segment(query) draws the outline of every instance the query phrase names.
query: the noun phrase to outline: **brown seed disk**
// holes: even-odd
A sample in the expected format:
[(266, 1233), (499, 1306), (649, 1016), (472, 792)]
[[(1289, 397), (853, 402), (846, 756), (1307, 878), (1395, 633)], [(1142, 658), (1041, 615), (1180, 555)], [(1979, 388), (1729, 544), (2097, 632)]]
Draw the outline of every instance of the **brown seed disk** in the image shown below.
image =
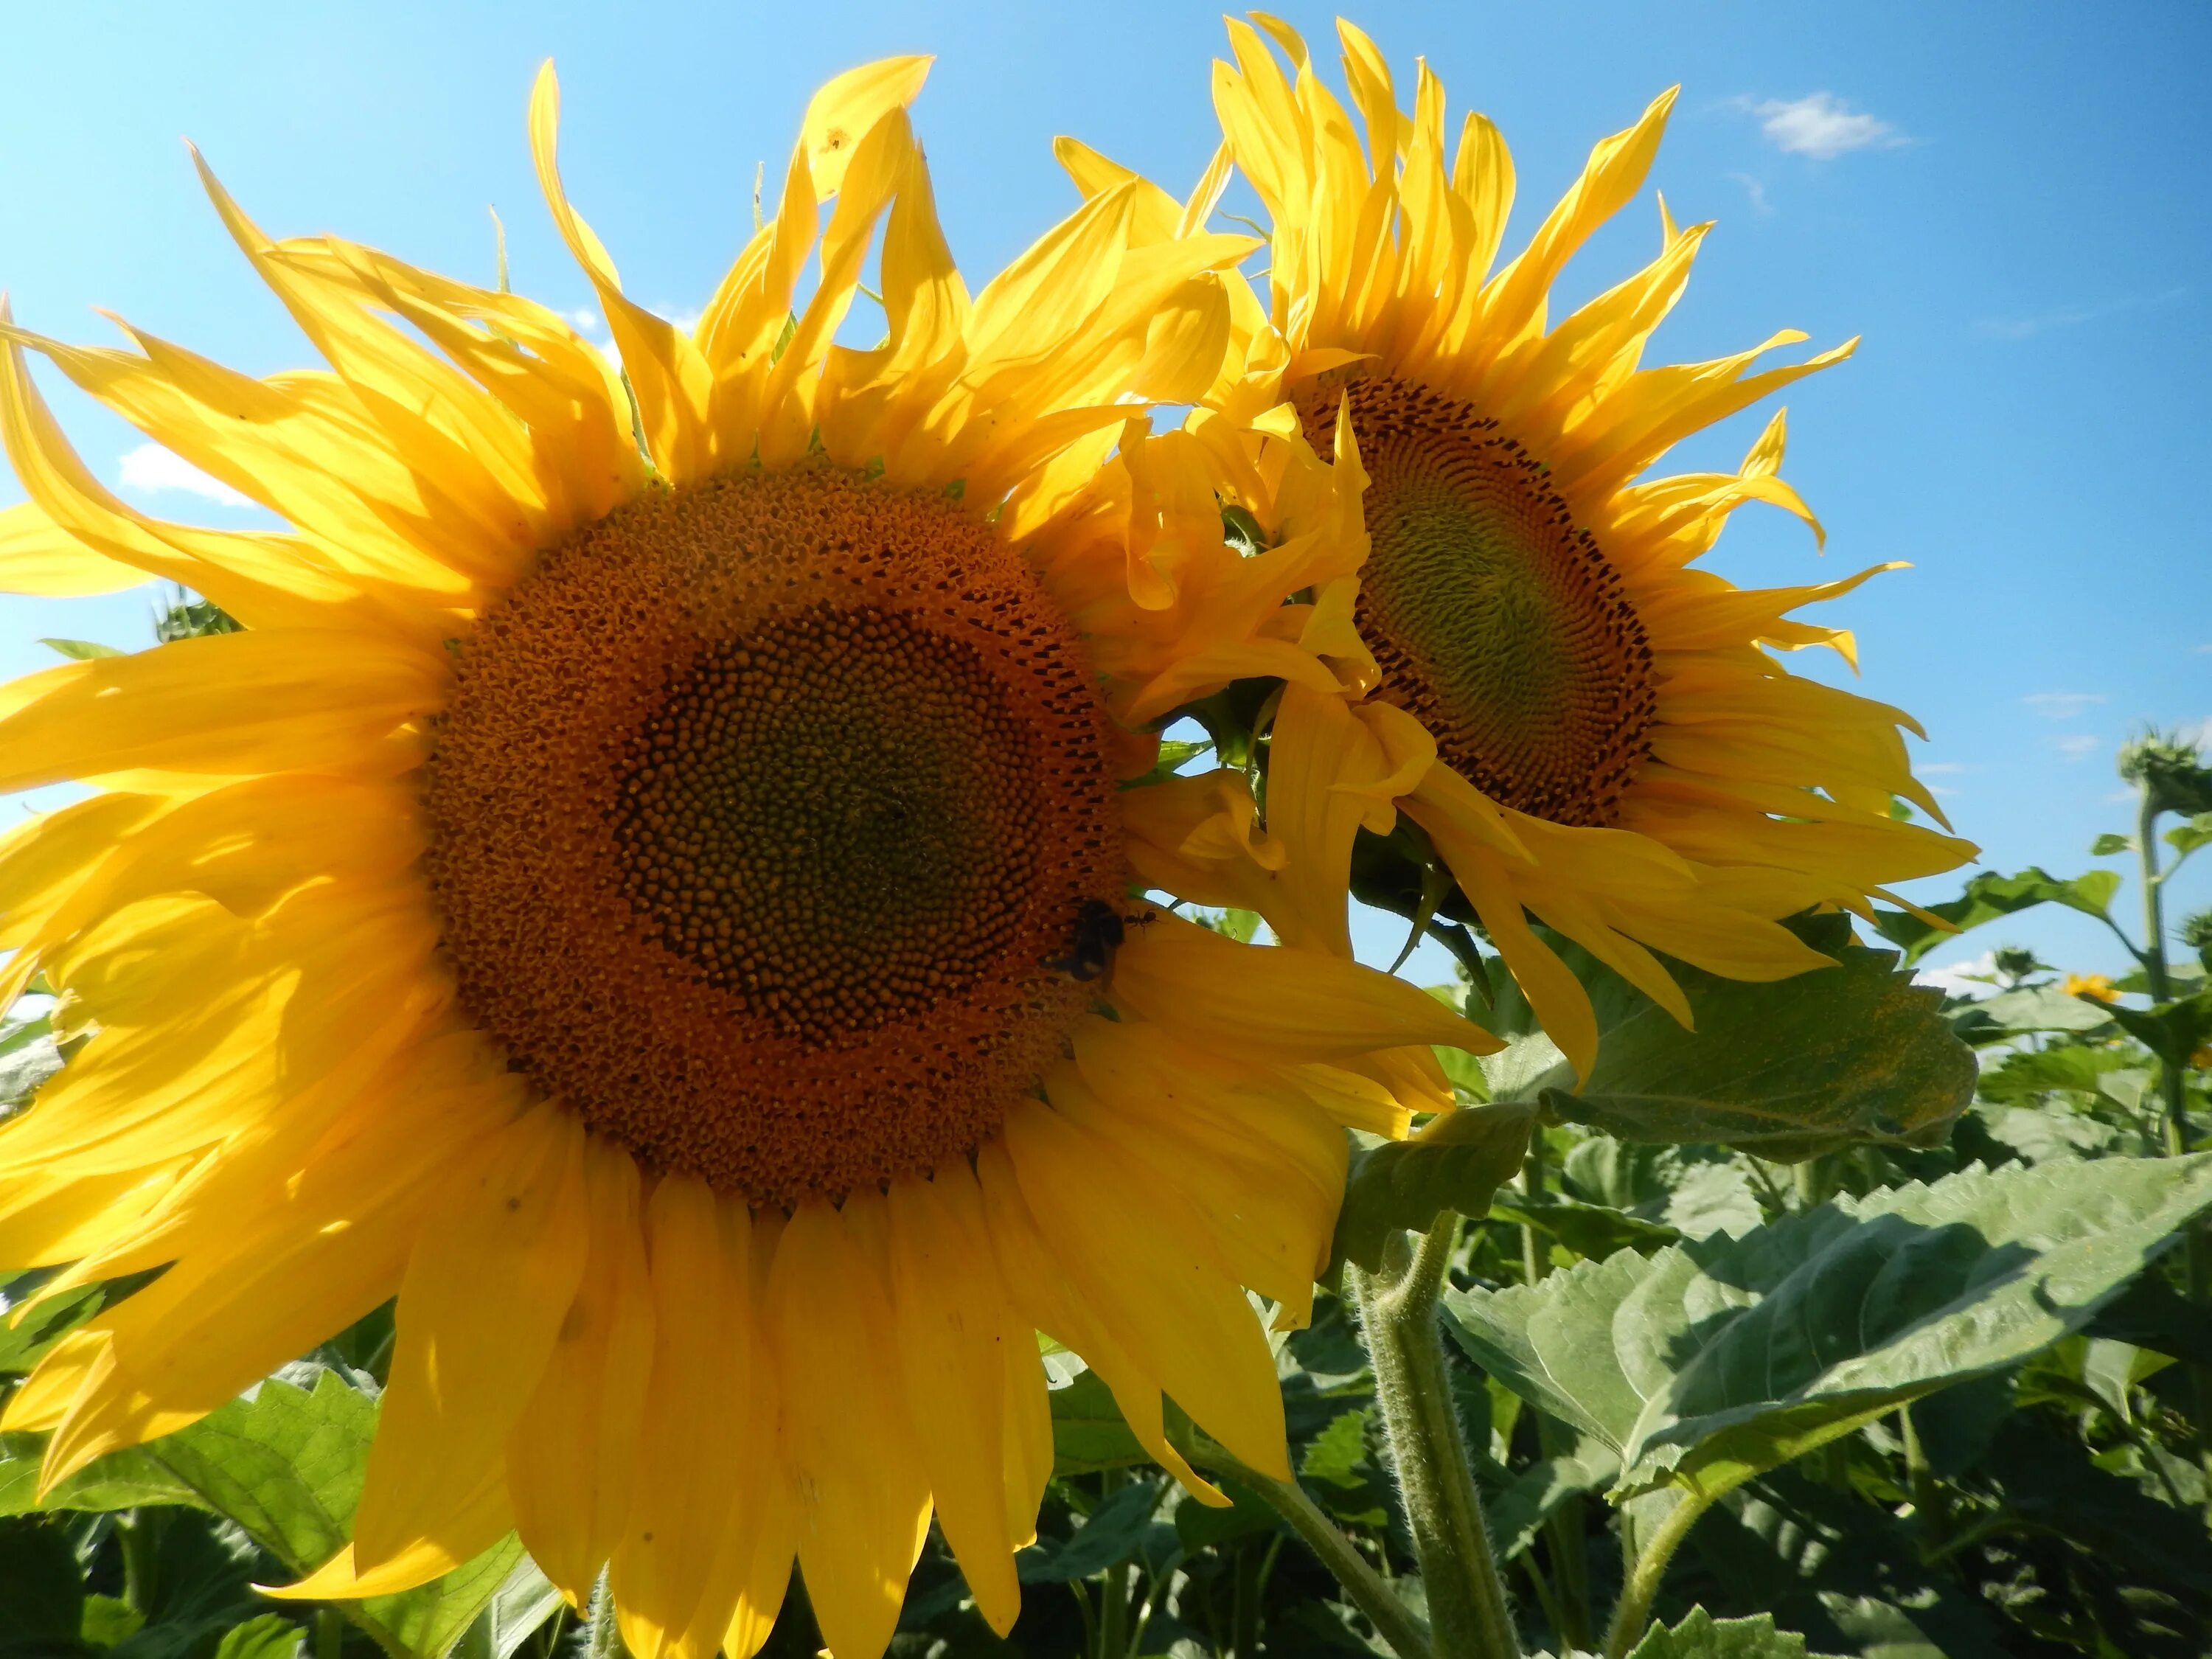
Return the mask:
[(1114, 801), (1109, 727), (1076, 635), (991, 529), (945, 496), (894, 489), (825, 465), (731, 476), (631, 503), (544, 556), (465, 641), (428, 769), (429, 873), (462, 1002), (521, 1068), (653, 1166), (693, 1171), (757, 1204), (842, 1194), (972, 1151), (1055, 1058), (1092, 993), (1061, 969), (1087, 901), (1115, 902), (1128, 880)]
[[(1346, 387), (1368, 485), (1364, 504), (1372, 548), (1363, 572), (1356, 619), (1384, 675), (1379, 696), (1422, 720), (1446, 762), (1496, 800), (1530, 815), (1569, 825), (1607, 825), (1645, 757), (1656, 707), (1650, 644), (1614, 569), (1547, 482), (1546, 469), (1470, 405), (1407, 381), (1378, 378)], [(1309, 439), (1330, 456), (1338, 392), (1302, 395), (1298, 403)]]

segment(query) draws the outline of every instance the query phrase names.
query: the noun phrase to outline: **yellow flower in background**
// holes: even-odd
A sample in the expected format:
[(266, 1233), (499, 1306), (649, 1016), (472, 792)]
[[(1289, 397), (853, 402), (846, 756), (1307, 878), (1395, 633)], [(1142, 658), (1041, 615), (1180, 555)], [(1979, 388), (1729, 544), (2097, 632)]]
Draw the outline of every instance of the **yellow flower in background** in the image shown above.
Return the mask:
[[(1425, 829), (1556, 1042), (1587, 1076), (1596, 1037), (1588, 1000), (1528, 915), (1576, 940), (1686, 1020), (1687, 1007), (1653, 950), (1736, 979), (1774, 980), (1825, 964), (1776, 920), (1814, 904), (1861, 910), (1890, 883), (1949, 869), (1972, 854), (1969, 844), (1891, 816), (1899, 796), (1942, 822), (1936, 802), (1908, 769), (1898, 710), (1785, 672), (1771, 651), (1827, 644), (1852, 661), (1850, 635), (1790, 618), (1797, 605), (1844, 593), (1886, 566), (1817, 586), (1747, 591), (1694, 567), (1739, 505), (1766, 501), (1820, 526), (1779, 473), (1784, 428), (1778, 413), (1736, 472), (1642, 479), (1670, 446), (1848, 354), (1849, 345), (1796, 365), (1753, 372), (1761, 353), (1803, 337), (1788, 331), (1752, 351), (1704, 364), (1644, 367), (1647, 340), (1681, 292), (1706, 226), (1678, 227), (1662, 208), (1662, 251), (1653, 264), (1553, 325), (1548, 289), (1572, 253), (1642, 185), (1674, 95), (1660, 97), (1634, 127), (1606, 141), (1518, 255), (1493, 270), (1514, 190), (1511, 159), (1489, 122), (1469, 114), (1449, 147), (1443, 88), (1424, 66), (1411, 114), (1401, 110), (1382, 57), (1359, 30), (1340, 25), (1359, 131), (1287, 25), (1255, 14), (1259, 27), (1230, 23), (1236, 64), (1217, 64), (1213, 94), (1230, 152), (1273, 216), (1267, 323), (1233, 329), (1241, 356), (1207, 395), (1212, 410), (1244, 429), (1280, 422), (1286, 402), (1316, 450), (1365, 474), (1365, 551), (1351, 621), (1379, 673), (1373, 698), (1346, 672), (1344, 694), (1292, 673), (1273, 722), (1266, 820), (1305, 892), (1277, 929), (1348, 950), (1341, 901), (1356, 830), (1388, 829), (1402, 809)], [(1357, 647), (1334, 641), (1337, 668), (1356, 667)]]
[[(167, 1265), (167, 1273), (59, 1343), (8, 1405), (6, 1428), (51, 1431), (44, 1480), (187, 1424), (396, 1294), (398, 1340), (350, 1547), (291, 1594), (368, 1595), (444, 1572), (513, 1528), (571, 1599), (608, 1563), (623, 1638), (640, 1659), (755, 1651), (773, 1624), (795, 1556), (838, 1659), (881, 1652), (933, 1511), (990, 1622), (1005, 1631), (1053, 1450), (1036, 1330), (1087, 1358), (1153, 1455), (1215, 1502), (1163, 1437), (1164, 1392), (1248, 1464), (1286, 1477), (1279, 1390), (1248, 1288), (1304, 1319), (1340, 1200), (1346, 1121), (1390, 1132), (1447, 1097), (1425, 1044), (1490, 1045), (1422, 993), (1321, 951), (1244, 946), (1127, 897), (1154, 831), (1153, 743), (1120, 725), (1138, 672), (1203, 696), (1232, 674), (1203, 629), (1133, 643), (1055, 548), (1132, 521), (1121, 471), (1092, 477), (1137, 397), (1190, 402), (1216, 384), (1244, 238), (1154, 234), (1133, 183), (1102, 191), (972, 299), (949, 258), (906, 112), (927, 62), (902, 58), (841, 76), (813, 102), (781, 200), (689, 332), (635, 305), (558, 179), (550, 68), (531, 110), (540, 180), (611, 327), (629, 383), (552, 312), (331, 237), (271, 242), (208, 179), (225, 222), (331, 367), (255, 380), (135, 330), (131, 350), (75, 349), (6, 325), (0, 422), (31, 503), (0, 517), (0, 587), (68, 593), (168, 577), (223, 605), (245, 629), (45, 671), (0, 690), (0, 787), (86, 779), (100, 790), (0, 842), (7, 994), (46, 975), (61, 1030), (92, 1039), (0, 1140), (0, 1262), (71, 1265), (45, 1291)], [(104, 492), (64, 441), (27, 373), (26, 347), (176, 453), (289, 521), (283, 532), (221, 532), (147, 519)], [(885, 339), (867, 351), (835, 345), (879, 226)], [(1328, 471), (1306, 451), (1300, 489), (1326, 499)]]
[(2118, 1002), (2119, 995), (2108, 976), (2100, 974), (2080, 975), (2069, 973), (2065, 975), (2060, 988), (2062, 994), (2069, 996), (2085, 997), (2105, 1003)]

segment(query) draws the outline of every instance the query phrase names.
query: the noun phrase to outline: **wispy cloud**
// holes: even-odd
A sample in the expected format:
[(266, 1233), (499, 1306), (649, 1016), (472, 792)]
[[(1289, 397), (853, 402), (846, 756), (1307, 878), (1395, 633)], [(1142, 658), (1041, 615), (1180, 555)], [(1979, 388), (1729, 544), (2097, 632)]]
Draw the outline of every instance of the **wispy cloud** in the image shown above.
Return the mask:
[(1911, 142), (1891, 125), (1870, 114), (1850, 110), (1844, 101), (1827, 91), (1820, 91), (1795, 100), (1736, 99), (1736, 106), (1759, 118), (1762, 133), (1783, 152), (1805, 155), (1815, 161), (1827, 161), (1852, 151), (1872, 148), (1899, 148)]
[(2021, 701), (2036, 713), (2047, 719), (2063, 720), (2075, 718), (2091, 707), (2109, 702), (2108, 694), (2066, 691), (2047, 691), (2027, 694)]
[(1967, 763), (1956, 762), (1936, 762), (1919, 764), (1915, 769), (1923, 776), (1955, 775), (1963, 773), (1970, 769)]
[(1972, 332), (1978, 337), (2010, 341), (2023, 340), (2050, 331), (2074, 326), (2128, 313), (2170, 304), (2186, 297), (2192, 290), (2185, 284), (2145, 295), (2132, 295), (2099, 303), (2060, 306), (2039, 313), (1980, 318), (1972, 324)]
[(125, 453), (119, 461), (118, 479), (123, 489), (144, 493), (185, 492), (228, 507), (247, 507), (252, 504), (246, 496), (161, 446), (149, 442)]
[(2194, 723), (2184, 723), (2178, 729), (2178, 734), (2183, 741), (2195, 744), (2200, 750), (2212, 750), (2212, 714)]
[(1763, 216), (1771, 216), (1775, 210), (1769, 199), (1763, 182), (1752, 175), (1740, 172), (1732, 172), (1726, 176), (1744, 187), (1751, 205), (1754, 211)]
[(2053, 745), (2069, 763), (2085, 760), (2101, 747), (2103, 739), (2093, 734), (2073, 734), (2051, 738)]
[(605, 324), (598, 312), (588, 307), (577, 308), (562, 313), (564, 319), (582, 333), (594, 334), (604, 331)]

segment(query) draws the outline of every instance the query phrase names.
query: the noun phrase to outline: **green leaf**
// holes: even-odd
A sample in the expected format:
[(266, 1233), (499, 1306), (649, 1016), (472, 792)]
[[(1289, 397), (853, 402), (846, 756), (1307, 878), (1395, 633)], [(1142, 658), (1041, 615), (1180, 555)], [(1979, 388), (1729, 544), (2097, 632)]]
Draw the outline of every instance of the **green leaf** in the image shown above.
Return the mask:
[(1998, 1066), (1982, 1074), (1978, 1090), (1985, 1101), (2004, 1103), (2029, 1100), (2053, 1090), (2098, 1095), (2106, 1073), (2128, 1069), (2138, 1063), (2141, 1058), (2122, 1050), (2076, 1045), (2010, 1054)]
[(1941, 1015), (1942, 993), (1914, 984), (1893, 954), (1856, 945), (1841, 918), (1814, 918), (1802, 929), (1838, 964), (1771, 983), (1742, 983), (1675, 963), (1672, 969), (1696, 1019), (1692, 1032), (1609, 969), (1576, 963), (1597, 1015), (1601, 1042), (1594, 1070), (1578, 1092), (1564, 1065), (1540, 1096), (1545, 1106), (1559, 1115), (1630, 1141), (1724, 1144), (1771, 1160), (1794, 1161), (1863, 1142), (1919, 1147), (1940, 1143), (1972, 1097), (1976, 1062)]
[(2089, 1336), (2127, 1343), (2197, 1364), (2212, 1366), (2212, 1321), (2208, 1321), (2203, 1310), (2178, 1292), (2158, 1273), (2139, 1275), (2122, 1293), (2103, 1307), (2084, 1330)]
[(1618, 1480), (1620, 1471), (1617, 1457), (1607, 1447), (1588, 1437), (1582, 1437), (1575, 1455), (1544, 1458), (1523, 1470), (1487, 1504), (1487, 1518), (1502, 1559), (1515, 1559), (1533, 1542), (1546, 1521), (1570, 1498), (1590, 1492), (1603, 1492)]
[(2212, 842), (2212, 812), (2199, 812), (2185, 823), (2167, 830), (2164, 838), (2184, 857)]
[(279, 1614), (270, 1613), (258, 1616), (227, 1632), (214, 1652), (211, 1659), (296, 1659), (304, 1633), (300, 1626)]
[(1250, 1490), (1232, 1480), (1223, 1478), (1217, 1482), (1224, 1494), (1231, 1499), (1231, 1508), (1223, 1509), (1190, 1501), (1182, 1502), (1175, 1510), (1173, 1520), (1178, 1539), (1186, 1553), (1193, 1553), (1241, 1538), (1275, 1529), (1282, 1524), (1275, 1510)]
[(112, 1648), (137, 1633), (146, 1623), (145, 1614), (119, 1598), (103, 1595), (91, 1595), (83, 1602), (78, 1634), (80, 1640), (94, 1648)]
[[(39, 1285), (52, 1277), (52, 1270), (41, 1269), (19, 1274), (0, 1282), (0, 1376), (28, 1373), (51, 1345), (112, 1300), (124, 1284), (137, 1285), (138, 1279), (94, 1285), (60, 1293), (15, 1319), (12, 1310), (29, 1299)], [(0, 1514), (20, 1512), (0, 1506)], [(13, 1437), (0, 1435), (0, 1445)]]
[(2001, 1107), (1980, 1112), (1992, 1139), (2010, 1148), (2030, 1164), (2102, 1156), (2118, 1149), (2124, 1136), (2117, 1126), (2061, 1103), (2023, 1107)]
[(1981, 1000), (1974, 1006), (2008, 1035), (2031, 1032), (2087, 1032), (2110, 1023), (2112, 1006), (2098, 1000), (2068, 994), (2053, 986), (2021, 988)]
[(2187, 1069), (2196, 1051), (2212, 1041), (2212, 991), (2205, 991), (2155, 1009), (2138, 1011), (2113, 1004), (2107, 1010), (2112, 1018), (2156, 1054), (2166, 1065), (2177, 1070)]
[(1381, 1526), (1388, 1517), (1382, 1474), (1370, 1454), (1367, 1441), (1369, 1410), (1362, 1408), (1340, 1413), (1306, 1446), (1297, 1473), (1306, 1482), (1317, 1484), (1324, 1489), (1315, 1495), (1322, 1505), (1341, 1520), (1361, 1525)]
[(1548, 1196), (1536, 1199), (1510, 1189), (1501, 1189), (1492, 1202), (1492, 1218), (1536, 1227), (1579, 1255), (1601, 1259), (1626, 1248), (1647, 1253), (1680, 1241), (1684, 1235), (1674, 1226), (1646, 1220), (1618, 1208)]
[(1626, 1472), (1621, 1490), (1644, 1490), (1668, 1474), (1710, 1496), (1838, 1437), (1906, 1401), (2011, 1366), (2082, 1326), (2190, 1219), (2212, 1206), (2212, 1156), (1978, 1169), (1794, 1214), (1736, 1240), (1720, 1236), (1642, 1258), (1630, 1253), (1576, 1266), (1533, 1285), (1445, 1294), (1453, 1334), (1495, 1380), (1618, 1450)]
[(41, 1014), (34, 1018), (9, 1021), (0, 1028), (0, 1121), (27, 1106), (39, 1087), (62, 1069), (64, 1060), (52, 1033), (49, 1018)]
[(1108, 1387), (1095, 1372), (1085, 1370), (1065, 1387), (1053, 1389), (1048, 1395), (1054, 1446), (1054, 1474), (1060, 1477), (1094, 1473), (1149, 1462), (1149, 1455), (1128, 1428)]
[(2097, 836), (2090, 849), (2091, 856), (2100, 857), (2114, 856), (2134, 850), (2135, 843), (2132, 838), (2126, 835), (2107, 832)]
[(1952, 925), (1946, 929), (1905, 911), (1876, 911), (1875, 926), (1884, 937), (1903, 947), (1907, 965), (1960, 932), (2045, 902), (2056, 903), (2102, 918), (2122, 879), (2116, 872), (2094, 871), (2069, 881), (2052, 878), (2038, 866), (2032, 866), (2008, 877), (1985, 872), (1971, 878), (1960, 899), (1923, 907), (1930, 914)]
[(1770, 1616), (1763, 1613), (1748, 1618), (1715, 1620), (1698, 1606), (1671, 1629), (1655, 1624), (1631, 1652), (1631, 1659), (1822, 1659), (1821, 1656), (1808, 1655), (1803, 1637), (1778, 1629)]
[(1141, 1478), (1113, 1492), (1095, 1510), (1064, 1546), (1034, 1562), (1024, 1551), (1018, 1575), (1026, 1582), (1071, 1582), (1083, 1579), (1139, 1554), (1152, 1522), (1152, 1518), (1166, 1491), (1165, 1482)]
[(1519, 1173), (1538, 1112), (1532, 1104), (1474, 1105), (1440, 1114), (1407, 1141), (1374, 1145), (1354, 1156), (1335, 1234), (1332, 1260), (1349, 1260), (1371, 1271), (1380, 1269), (1385, 1243), (1401, 1230), (1425, 1231), (1447, 1209), (1479, 1218), (1486, 1213), (1497, 1188)]
[[(143, 1446), (100, 1460), (55, 1490), (44, 1507), (104, 1510), (158, 1504), (185, 1504), (227, 1517), (293, 1574), (304, 1575), (331, 1557), (347, 1541), (376, 1421), (376, 1401), (327, 1367), (294, 1365), (189, 1427)], [(510, 1536), (438, 1580), (410, 1591), (345, 1605), (348, 1615), (386, 1645), (434, 1659), (446, 1653), (496, 1595), (523, 1558), (520, 1544)], [(31, 1498), (37, 1456), (36, 1437), (9, 1436), (0, 1449), (0, 1507), (22, 1505)]]
[(63, 657), (75, 660), (118, 657), (127, 653), (117, 647), (95, 641), (61, 638), (42, 638), (38, 641)]

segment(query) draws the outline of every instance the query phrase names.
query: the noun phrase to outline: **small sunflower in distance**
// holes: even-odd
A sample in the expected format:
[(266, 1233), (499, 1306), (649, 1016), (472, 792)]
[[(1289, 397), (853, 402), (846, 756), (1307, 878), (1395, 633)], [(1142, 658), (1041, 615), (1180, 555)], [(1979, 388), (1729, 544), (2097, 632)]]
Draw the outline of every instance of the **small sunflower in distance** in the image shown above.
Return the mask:
[(1753, 372), (1761, 353), (1804, 337), (1785, 331), (1755, 350), (1702, 364), (1644, 367), (1647, 341), (1682, 291), (1706, 226), (1677, 227), (1663, 209), (1660, 258), (1554, 325), (1547, 290), (1582, 242), (1642, 186), (1674, 94), (1660, 96), (1632, 129), (1606, 140), (1520, 253), (1493, 271), (1514, 191), (1511, 160), (1493, 126), (1470, 113), (1449, 151), (1443, 89), (1424, 64), (1411, 114), (1400, 110), (1386, 62), (1364, 33), (1340, 22), (1346, 71), (1365, 143), (1288, 26), (1255, 13), (1257, 26), (1230, 21), (1235, 64), (1216, 63), (1213, 95), (1229, 150), (1272, 216), (1269, 326), (1243, 335), (1244, 368), (1212, 405), (1244, 422), (1288, 404), (1316, 447), (1364, 471), (1366, 550), (1352, 620), (1380, 674), (1370, 701), (1289, 683), (1273, 725), (1267, 819), (1301, 884), (1334, 887), (1335, 947), (1357, 830), (1413, 818), (1457, 884), (1457, 914), (1482, 923), (1555, 1041), (1587, 1077), (1596, 1039), (1588, 1000), (1528, 915), (1574, 939), (1687, 1022), (1687, 1007), (1655, 950), (1732, 978), (1770, 981), (1826, 964), (1777, 920), (1816, 904), (1861, 911), (1889, 883), (1942, 872), (1972, 856), (1971, 844), (1892, 816), (1900, 796), (1942, 823), (1936, 800), (1911, 775), (1898, 727), (1919, 728), (1901, 711), (1785, 672), (1771, 651), (1826, 644), (1855, 661), (1849, 635), (1790, 618), (1796, 606), (1845, 593), (1888, 565), (1820, 585), (1747, 591), (1694, 567), (1739, 505), (1765, 501), (1820, 528), (1779, 472), (1784, 423), (1778, 412), (1736, 473), (1644, 477), (1670, 446), (1850, 353), (1849, 344), (1798, 364)]
[[(134, 330), (131, 349), (79, 349), (1, 324), (0, 428), (31, 502), (0, 516), (0, 587), (66, 593), (171, 578), (224, 606), (243, 630), (47, 670), (0, 691), (0, 786), (90, 779), (100, 790), (0, 842), (6, 994), (43, 971), (82, 1051), (0, 1139), (0, 1262), (66, 1267), (46, 1290), (167, 1267), (55, 1347), (7, 1405), (7, 1428), (50, 1431), (44, 1480), (181, 1426), (396, 1295), (398, 1339), (350, 1547), (289, 1594), (363, 1596), (423, 1582), (514, 1530), (572, 1600), (606, 1566), (623, 1638), (637, 1659), (752, 1654), (769, 1632), (796, 1559), (837, 1659), (881, 1653), (933, 1512), (989, 1621), (1004, 1632), (1053, 1451), (1037, 1331), (1081, 1353), (1112, 1388), (1135, 1434), (1205, 1500), (1222, 1501), (1164, 1439), (1164, 1394), (1247, 1464), (1286, 1477), (1280, 1394), (1248, 1288), (1304, 1319), (1341, 1195), (1346, 1121), (1399, 1130), (1433, 1073), (1406, 1055), (1487, 1040), (1417, 990), (1319, 951), (1245, 945), (1135, 901), (1131, 810), (1158, 744), (1117, 724), (1086, 636), (1031, 539), (1089, 519), (1100, 445), (1142, 398), (1190, 402), (1218, 375), (1229, 266), (1249, 238), (1141, 235), (1134, 186), (1100, 193), (971, 299), (948, 254), (906, 112), (927, 61), (902, 58), (842, 76), (813, 101), (781, 199), (690, 331), (635, 306), (558, 179), (550, 66), (531, 106), (538, 173), (562, 234), (595, 289), (628, 378), (550, 311), (331, 237), (271, 242), (207, 179), (236, 241), (331, 367), (256, 380)], [(289, 521), (283, 532), (223, 532), (148, 519), (104, 492), (63, 439), (28, 376), (27, 349), (182, 457)], [(880, 227), (881, 345), (835, 345)]]

